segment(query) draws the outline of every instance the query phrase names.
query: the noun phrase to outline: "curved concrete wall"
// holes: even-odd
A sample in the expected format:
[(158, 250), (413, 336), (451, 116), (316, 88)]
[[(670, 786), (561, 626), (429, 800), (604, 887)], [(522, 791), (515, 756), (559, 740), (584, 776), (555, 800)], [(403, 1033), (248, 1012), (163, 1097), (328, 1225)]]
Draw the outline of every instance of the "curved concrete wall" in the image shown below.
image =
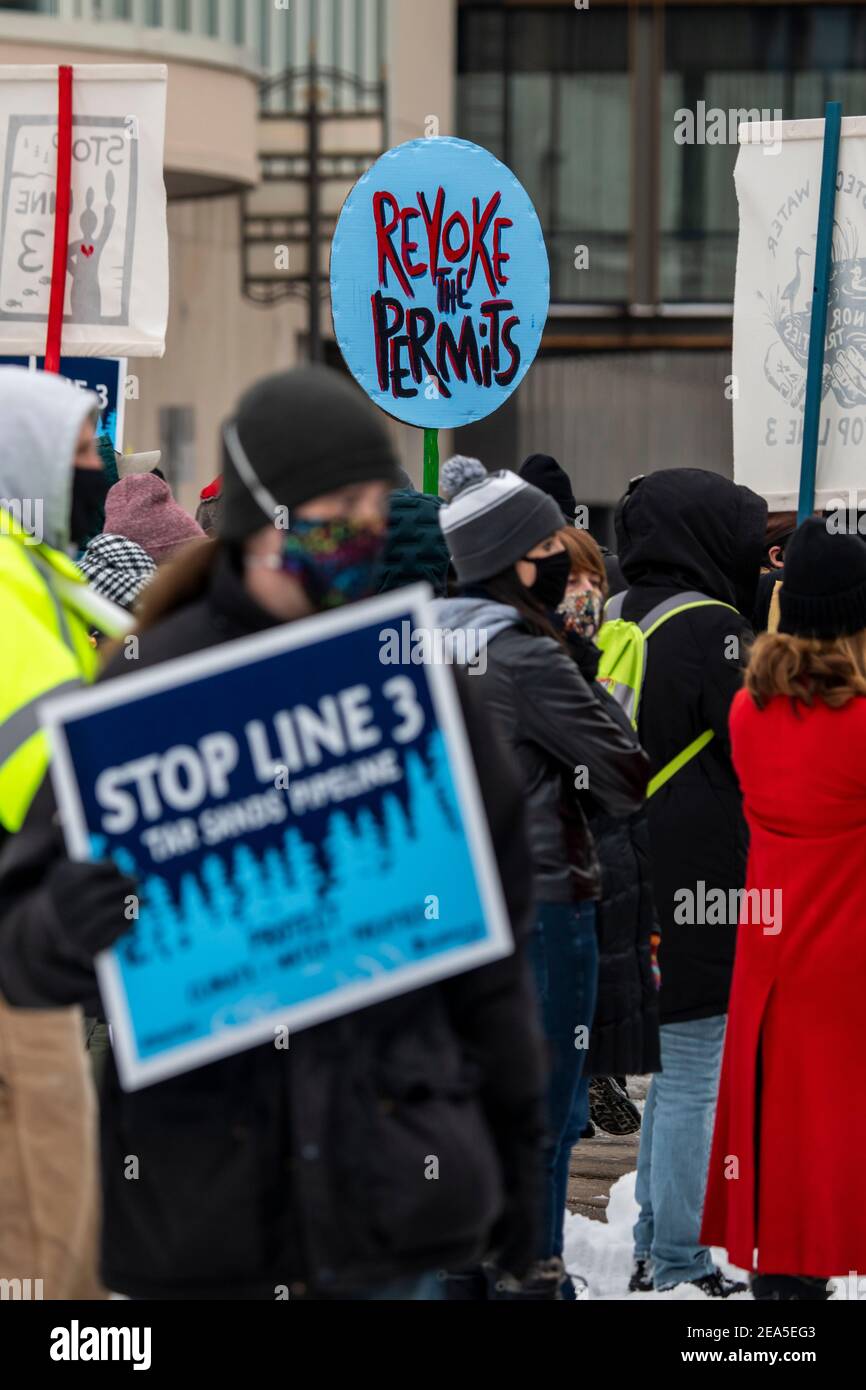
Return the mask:
[(168, 65), (168, 82), (165, 166), (168, 197), (177, 198), (226, 193), (257, 184), (259, 176), (257, 158), (258, 67), (250, 54), (217, 41), (123, 23), (70, 23), (48, 17), (13, 14), (0, 9), (0, 65), (118, 62), (127, 56), (130, 62), (158, 61)]

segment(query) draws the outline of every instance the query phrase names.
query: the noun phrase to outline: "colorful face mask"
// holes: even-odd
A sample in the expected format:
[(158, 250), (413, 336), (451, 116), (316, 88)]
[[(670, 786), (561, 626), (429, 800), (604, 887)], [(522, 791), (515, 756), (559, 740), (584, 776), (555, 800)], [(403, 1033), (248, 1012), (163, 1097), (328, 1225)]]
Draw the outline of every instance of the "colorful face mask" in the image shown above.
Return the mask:
[(592, 589), (583, 589), (568, 592), (556, 611), (563, 616), (565, 629), (586, 638), (591, 639), (595, 636), (600, 625), (602, 610), (602, 600), (600, 595)]
[(296, 520), (284, 543), (281, 568), (299, 582), (316, 610), (335, 608), (370, 596), (377, 591), (381, 576), (381, 562), (385, 541), (385, 530), (343, 519), (328, 521)]

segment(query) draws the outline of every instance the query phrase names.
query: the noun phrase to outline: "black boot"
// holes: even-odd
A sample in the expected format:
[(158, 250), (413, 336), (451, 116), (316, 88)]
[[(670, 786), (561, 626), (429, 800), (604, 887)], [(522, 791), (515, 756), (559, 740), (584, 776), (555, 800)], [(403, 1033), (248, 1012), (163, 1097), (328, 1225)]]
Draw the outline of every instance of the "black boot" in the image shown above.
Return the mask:
[(735, 1294), (746, 1292), (748, 1287), (746, 1283), (733, 1280), (717, 1269), (708, 1274), (692, 1281), (685, 1281), (702, 1290), (708, 1297), (725, 1299)]
[(632, 1272), (628, 1286), (628, 1292), (652, 1292), (654, 1287), (653, 1276), (653, 1266), (651, 1258), (640, 1258), (636, 1257), (633, 1262)]
[(523, 1279), (518, 1279), (507, 1272), (490, 1265), (484, 1266), (488, 1282), (488, 1298), (498, 1301), (562, 1301), (562, 1283), (567, 1274), (561, 1257), (552, 1258), (535, 1262)]
[(824, 1301), (830, 1298), (829, 1281), (811, 1277), (763, 1274), (759, 1273), (751, 1278), (751, 1288), (754, 1299), (762, 1301)]
[(618, 1136), (632, 1134), (640, 1131), (641, 1117), (638, 1108), (614, 1078), (596, 1076), (591, 1078), (589, 1085), (590, 1114), (593, 1123), (600, 1129), (609, 1134)]

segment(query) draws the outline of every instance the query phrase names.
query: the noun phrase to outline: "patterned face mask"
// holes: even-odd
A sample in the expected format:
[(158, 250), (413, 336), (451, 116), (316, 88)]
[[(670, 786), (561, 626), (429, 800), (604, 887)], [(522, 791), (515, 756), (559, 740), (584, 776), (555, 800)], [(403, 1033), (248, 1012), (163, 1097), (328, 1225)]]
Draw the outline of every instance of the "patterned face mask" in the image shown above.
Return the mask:
[(370, 596), (376, 592), (381, 578), (381, 562), (385, 541), (385, 529), (344, 519), (323, 521), (296, 520), (286, 537), (282, 553), (281, 568), (301, 585), (316, 610), (335, 608)]
[(602, 600), (600, 595), (592, 589), (582, 589), (568, 592), (556, 611), (563, 616), (565, 630), (591, 640), (596, 634), (600, 625), (602, 610)]

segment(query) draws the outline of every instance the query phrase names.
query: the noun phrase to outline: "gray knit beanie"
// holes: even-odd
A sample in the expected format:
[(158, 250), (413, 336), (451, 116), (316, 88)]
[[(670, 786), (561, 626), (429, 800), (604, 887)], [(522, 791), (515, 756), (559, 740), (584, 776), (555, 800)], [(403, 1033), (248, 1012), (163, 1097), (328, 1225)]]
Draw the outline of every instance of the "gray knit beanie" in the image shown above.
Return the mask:
[(477, 460), (455, 458), (443, 467), (440, 491), (450, 501), (439, 510), (439, 520), (459, 581), (464, 584), (486, 581), (512, 566), (537, 545), (563, 526), (562, 514), (553, 499), (512, 472), (504, 471), (488, 474)]

